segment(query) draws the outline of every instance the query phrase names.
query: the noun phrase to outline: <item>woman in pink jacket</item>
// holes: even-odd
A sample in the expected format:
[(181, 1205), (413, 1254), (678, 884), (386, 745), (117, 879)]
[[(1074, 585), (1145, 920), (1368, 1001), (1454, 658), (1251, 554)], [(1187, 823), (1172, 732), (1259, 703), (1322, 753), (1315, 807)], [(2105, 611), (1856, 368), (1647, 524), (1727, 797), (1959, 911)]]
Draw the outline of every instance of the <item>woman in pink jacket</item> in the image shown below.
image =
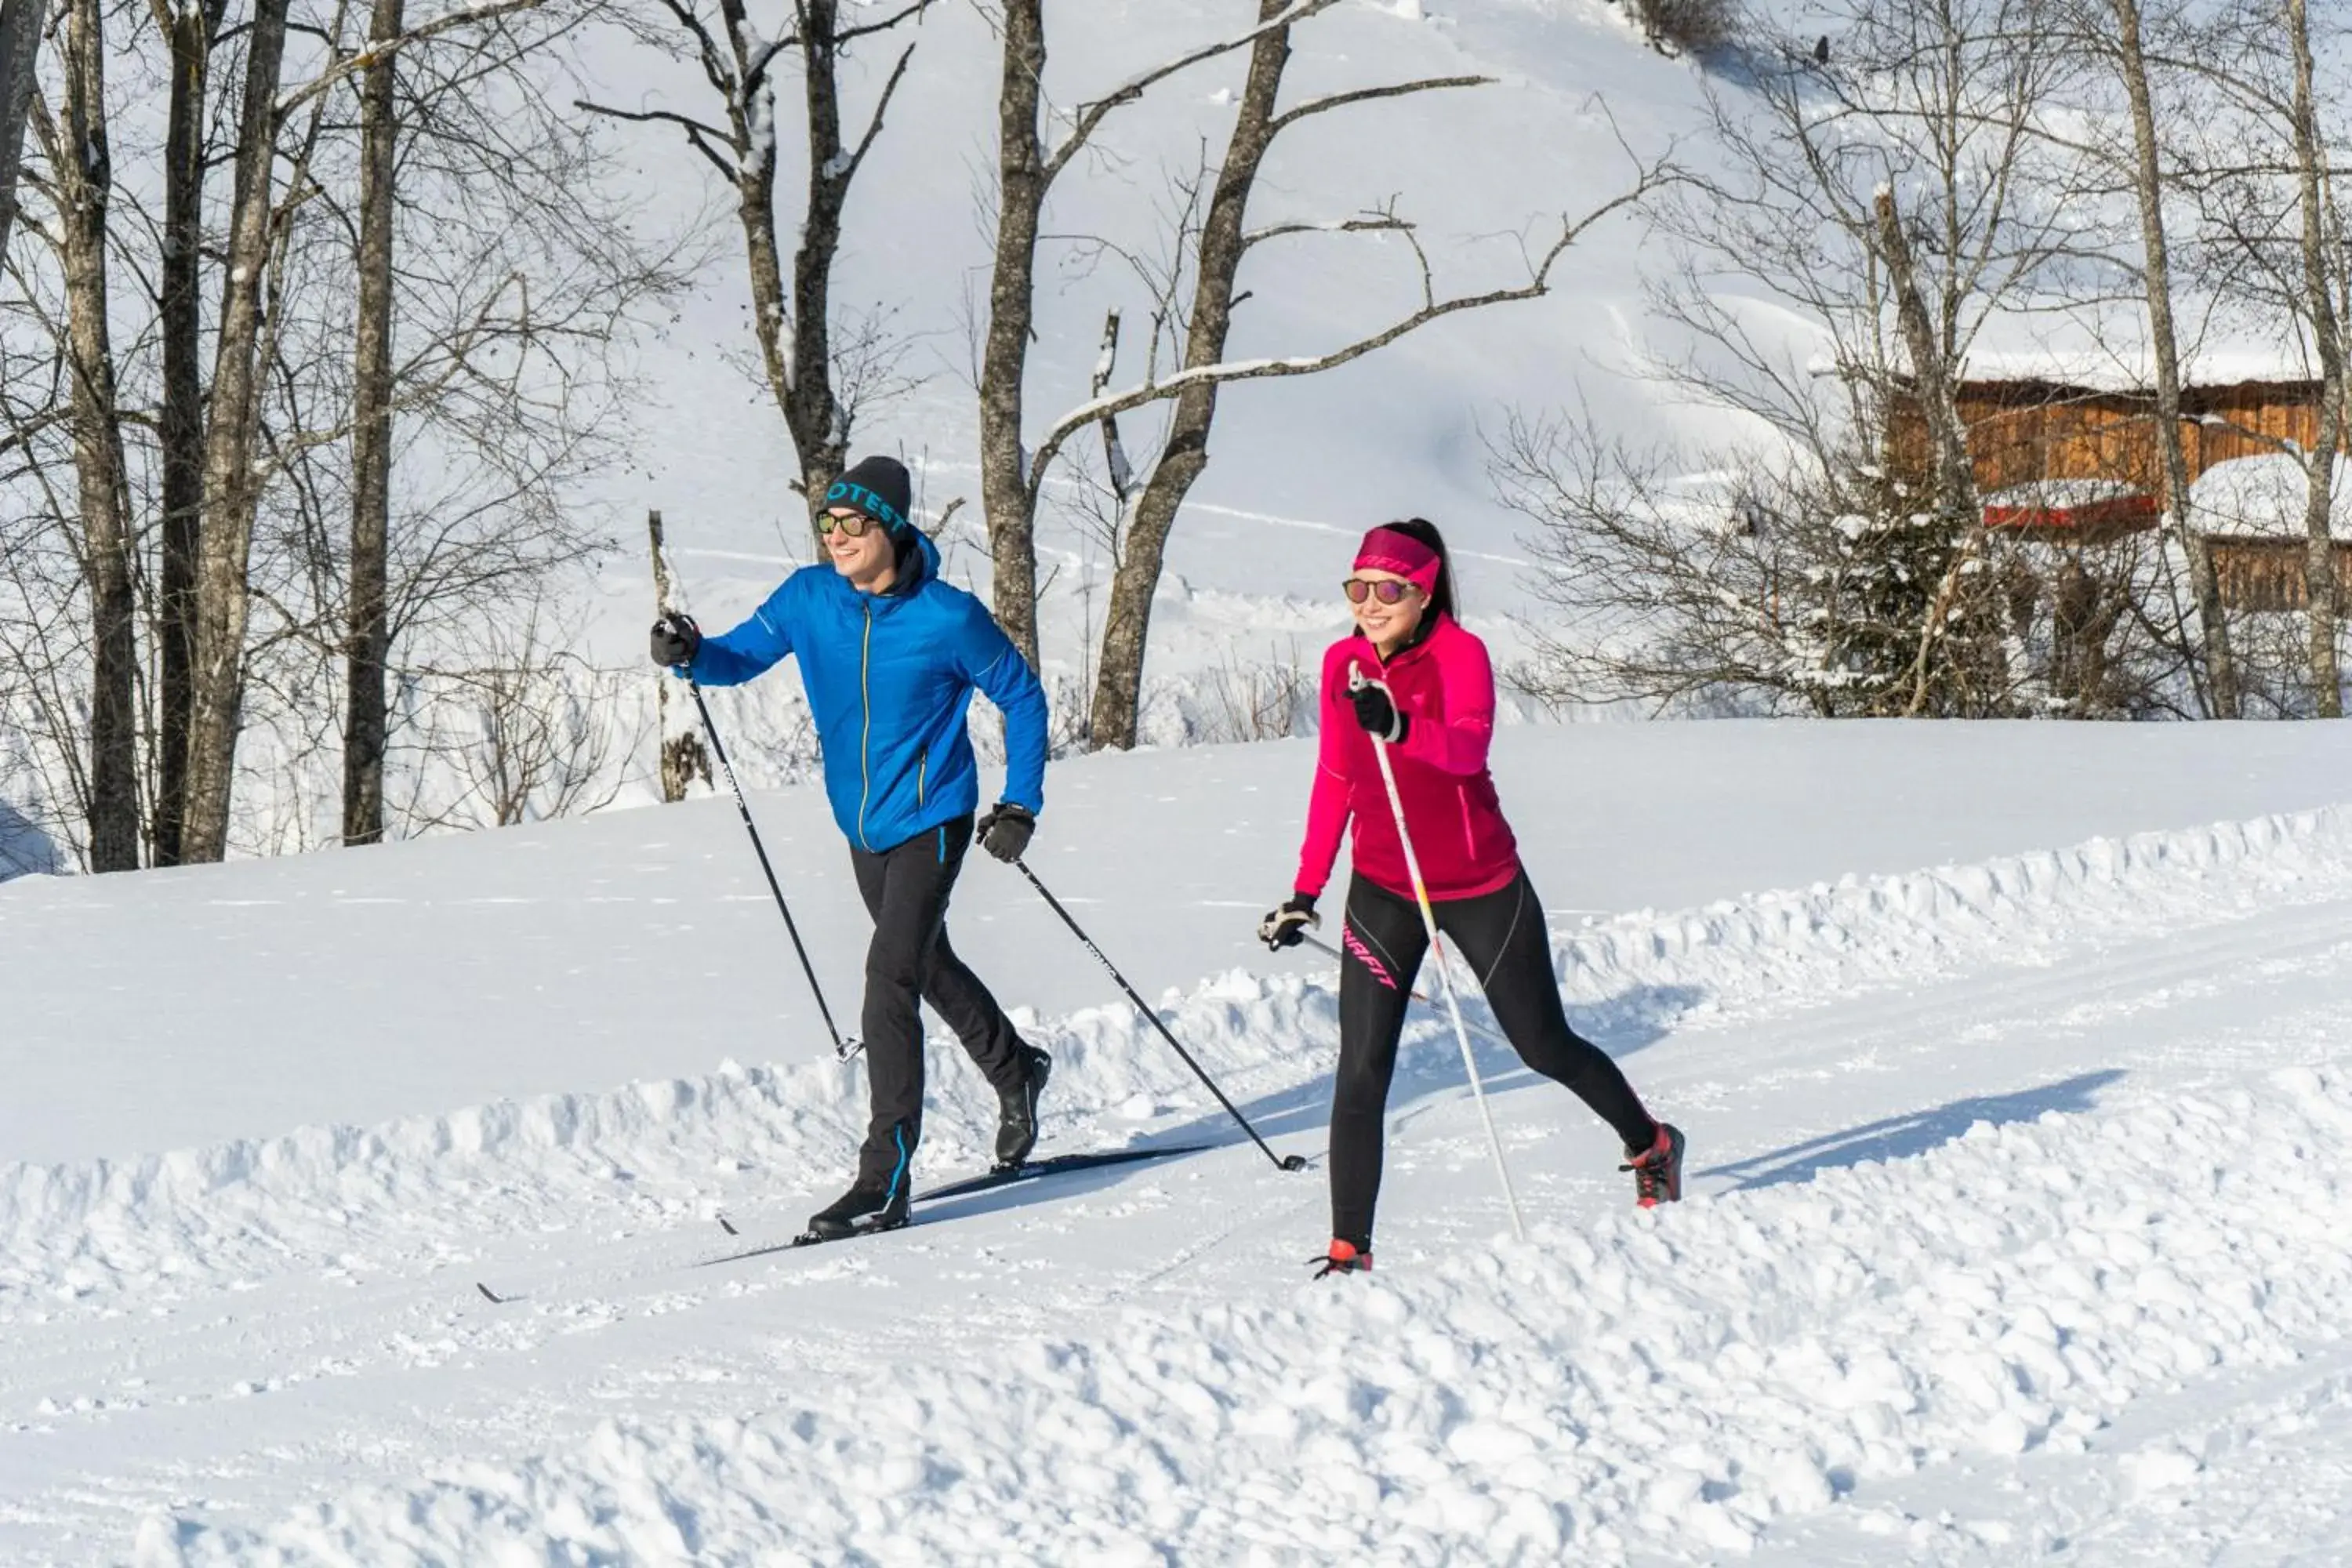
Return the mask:
[(1341, 1041), (1329, 1126), (1333, 1238), (1322, 1273), (1369, 1269), (1373, 1213), (1381, 1171), (1385, 1106), (1410, 992), (1428, 942), (1375, 751), (1375, 737), (1387, 743), (1405, 819), (1440, 933), (1479, 979), (1496, 1019), (1530, 1068), (1570, 1088), (1614, 1129), (1624, 1144), (1641, 1207), (1679, 1199), (1683, 1134), (1650, 1115), (1612, 1058), (1573, 1031), (1565, 1018), (1541, 904), (1520, 861), (1486, 764), (1496, 700), (1486, 647), (1454, 619), (1451, 568), (1437, 528), (1418, 519), (1370, 530), (1345, 584), (1359, 630), (1328, 649), (1321, 670), (1319, 760), (1294, 898), (1266, 917), (1259, 934), (1276, 950), (1301, 942), (1351, 819), (1353, 872), (1346, 901), (1339, 1007)]

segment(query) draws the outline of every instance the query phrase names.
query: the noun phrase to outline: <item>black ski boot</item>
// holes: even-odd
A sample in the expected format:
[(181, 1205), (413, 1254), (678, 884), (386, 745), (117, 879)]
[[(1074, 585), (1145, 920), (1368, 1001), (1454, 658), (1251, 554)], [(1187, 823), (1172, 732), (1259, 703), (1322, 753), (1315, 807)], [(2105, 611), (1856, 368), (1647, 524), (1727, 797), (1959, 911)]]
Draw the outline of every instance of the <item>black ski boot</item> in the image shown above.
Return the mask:
[(1051, 1071), (1052, 1058), (1045, 1051), (1024, 1045), (1019, 1048), (1025, 1070), (1024, 1082), (1010, 1090), (1000, 1090), (1001, 1118), (995, 1145), (996, 1169), (1001, 1172), (1017, 1168), (1025, 1163), (1038, 1139), (1037, 1105)]
[(1661, 1121), (1652, 1147), (1637, 1153), (1629, 1151), (1629, 1161), (1619, 1168), (1636, 1176), (1637, 1206), (1644, 1209), (1680, 1200), (1685, 1136), (1678, 1129)]
[(893, 1229), (908, 1223), (911, 1158), (919, 1134), (915, 1129), (902, 1123), (890, 1128), (887, 1141), (877, 1143), (871, 1134), (861, 1152), (857, 1178), (849, 1190), (835, 1202), (812, 1215), (803, 1241), (828, 1241), (872, 1231)]
[(894, 1185), (861, 1179), (837, 1200), (811, 1216), (803, 1239), (814, 1241), (839, 1240), (866, 1232), (892, 1229), (904, 1226), (908, 1218), (908, 1185), (902, 1175)]

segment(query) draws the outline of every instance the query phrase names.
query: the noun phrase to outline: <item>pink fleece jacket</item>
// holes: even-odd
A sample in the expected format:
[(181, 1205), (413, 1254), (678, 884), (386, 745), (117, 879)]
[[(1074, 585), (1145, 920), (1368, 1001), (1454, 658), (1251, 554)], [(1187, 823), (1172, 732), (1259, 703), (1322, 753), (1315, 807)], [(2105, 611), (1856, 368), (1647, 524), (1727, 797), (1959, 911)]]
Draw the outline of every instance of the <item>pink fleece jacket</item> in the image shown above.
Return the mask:
[(1343, 832), (1352, 816), (1351, 860), (1355, 870), (1387, 890), (1411, 899), (1412, 885), (1370, 735), (1356, 722), (1349, 688), (1351, 668), (1385, 681), (1409, 722), (1406, 737), (1389, 753), (1423, 875), (1433, 900), (1471, 898), (1508, 885), (1519, 868), (1515, 837), (1503, 816), (1486, 763), (1496, 707), (1490, 657), (1481, 639), (1442, 615), (1429, 636), (1383, 664), (1371, 642), (1359, 632), (1336, 644), (1326, 653), (1321, 672), (1319, 755), (1296, 890), (1318, 896), (1328, 882)]

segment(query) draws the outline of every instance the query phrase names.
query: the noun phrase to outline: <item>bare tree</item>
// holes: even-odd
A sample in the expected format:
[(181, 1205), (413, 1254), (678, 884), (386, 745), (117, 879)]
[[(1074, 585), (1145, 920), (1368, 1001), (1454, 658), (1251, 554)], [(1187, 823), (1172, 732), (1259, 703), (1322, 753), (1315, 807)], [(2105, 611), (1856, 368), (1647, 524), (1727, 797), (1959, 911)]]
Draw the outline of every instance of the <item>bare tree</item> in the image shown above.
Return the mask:
[(2153, 77), (2143, 39), (2143, 0), (2104, 0), (2110, 27), (2097, 26), (2095, 17), (2080, 31), (2105, 57), (2125, 92), (2132, 131), (2128, 180), (2137, 207), (2142, 253), (2141, 269), (2155, 380), (2153, 413), (2165, 479), (2168, 521), (2187, 563), (2199, 625), (2200, 696), (2211, 716), (2231, 719), (2240, 716), (2239, 677), (2208, 541), (2192, 516), (2189, 472), (2182, 429), (2181, 373), (2172, 251), (2164, 206), (2171, 186), (2164, 173)]
[[(1051, 464), (1051, 447), (1116, 409), (1098, 407), (1039, 447), (1035, 460), (1025, 443), (1024, 384), (1034, 334), (1035, 273), (1045, 206), (1053, 187), (1116, 110), (1139, 100), (1156, 85), (1196, 65), (1252, 46), (1330, 7), (1337, 0), (1261, 1), (1261, 21), (1244, 34), (1204, 45), (1139, 74), (1096, 100), (1081, 101), (1065, 115), (1050, 115), (1045, 88), (1048, 47), (1043, 0), (1004, 0), (1002, 17), (995, 233), (986, 327), (978, 367), (982, 486), (993, 570), (992, 605), (996, 619), (1033, 667), (1039, 663), (1034, 527), (1043, 476)], [(1068, 129), (1055, 141), (1047, 119), (1065, 120)]]
[(1873, 197), (1877, 259), (1885, 266), (1894, 312), (1912, 373), (1912, 385), (1928, 429), (1933, 454), (1933, 509), (1948, 536), (1965, 540), (1940, 576), (1919, 630), (1906, 717), (1917, 717), (1928, 701), (1931, 658), (1950, 623), (1953, 605), (1968, 570), (1981, 561), (1987, 533), (1964, 427), (1957, 405), (1956, 374), (1944, 358), (1943, 339), (1928, 311), (1910, 245), (1892, 190), (1882, 188)]
[(387, 719), (385, 680), (390, 638), (386, 597), (393, 455), (394, 243), (394, 190), (398, 132), (395, 101), (397, 57), (383, 49), (404, 31), (404, 0), (373, 0), (368, 39), (380, 57), (364, 72), (360, 93), (360, 195), (352, 424), (352, 513), (351, 525), (342, 839), (347, 846), (379, 842), (383, 833), (383, 774)]
[[(227, 849), (252, 616), (254, 534), (268, 482), (290, 456), (307, 453), (323, 441), (350, 438), (346, 423), (336, 419), (323, 433), (306, 411), (296, 409), (290, 443), (268, 427), (264, 412), (274, 393), (303, 384), (282, 363), (289, 328), (303, 325), (288, 292), (301, 210), (320, 203), (324, 192), (314, 174), (335, 89), (390, 58), (438, 37), (536, 6), (540, 0), (499, 0), (447, 12), (350, 54), (338, 53), (344, 0), (340, 0), (328, 43), (333, 63), (295, 88), (280, 92), (288, 16), (284, 0), (262, 0), (248, 34), (222, 306), (205, 405), (202, 518), (197, 550), (195, 634), (181, 850), (184, 859), (217, 859)], [(282, 636), (300, 641), (312, 635), (314, 617), (287, 616)], [(443, 370), (452, 381), (470, 375), (469, 354), (460, 351)], [(282, 157), (288, 167), (284, 205), (278, 203), (274, 168)], [(457, 332), (458, 343), (495, 331), (477, 321), (477, 333)], [(497, 293), (528, 283), (493, 279)]]
[[(2200, 199), (2210, 249), (2221, 253), (2228, 290), (2250, 313), (2294, 321), (2316, 379), (2312, 439), (2279, 441), (2304, 471), (2301, 525), (2308, 544), (2304, 568), (2307, 609), (2301, 656), (2312, 711), (2326, 717), (2342, 717), (2339, 624), (2341, 599), (2332, 534), (2338, 457), (2345, 446), (2346, 349), (2340, 295), (2347, 281), (2343, 234), (2334, 203), (2327, 133), (2322, 119), (2313, 28), (2302, 0), (2242, 0), (2183, 34), (2168, 67), (2218, 99), (2197, 143), (2183, 151), (2178, 181)], [(2258, 656), (2240, 653), (2242, 689), (2263, 684)]]
[(278, 153), (277, 104), (287, 32), (289, 0), (257, 0), (247, 37), (246, 75), (236, 155), (235, 187), (227, 242), (225, 289), (205, 418), (203, 521), (196, 562), (194, 640), (182, 855), (194, 861), (219, 860), (227, 848), (236, 740), (242, 719), (248, 603), (247, 573), (257, 491), (252, 458), (266, 365), (262, 297), (275, 238), (274, 165)]
[[(2053, 193), (2077, 188), (2082, 157), (2039, 133), (2075, 68), (2048, 26), (2048, 0), (1847, 0), (1839, 10), (1840, 62), (1759, 74), (1748, 92), (1714, 96), (1717, 174), (1667, 191), (1647, 209), (1669, 247), (1651, 289), (1653, 309), (1689, 350), (1653, 372), (1685, 394), (1752, 420), (1754, 435), (1705, 450), (1636, 449), (1580, 421), (1522, 416), (1496, 444), (1496, 470), (1508, 498), (1540, 526), (1529, 542), (1555, 567), (1556, 629), (1528, 684), (1552, 700), (1631, 699), (1701, 712), (1794, 707), (1817, 713), (1979, 715), (2042, 710), (2050, 698), (2028, 632), (2042, 584), (2024, 554), (1987, 533), (1956, 398), (1959, 375), (1989, 318), (2032, 308), (2072, 266), (2087, 217)], [(1743, 309), (1759, 288), (1781, 311)], [(2104, 569), (2122, 578), (2140, 568), (2120, 556)]]
[(543, 625), (544, 607), (533, 605), (513, 626), (491, 630), (486, 651), (493, 657), (452, 672), (460, 704), (469, 712), (472, 732), (452, 737), (446, 746), (467, 788), (451, 808), (455, 818), (470, 826), (507, 826), (599, 809), (615, 798), (621, 785), (609, 763), (628, 749), (627, 741), (596, 712), (604, 676), (565, 649), (577, 638)]
[(180, 863), (187, 789), (188, 737), (194, 700), (197, 556), (204, 494), (205, 375), (203, 359), (204, 192), (208, 164), (206, 131), (212, 57), (224, 25), (227, 0), (151, 0), (159, 31), (168, 45), (170, 75), (158, 298), (163, 379), (157, 430), (162, 483), (160, 584), (154, 614), (158, 667), (157, 777), (153, 808), (153, 859), (158, 866)]
[[(766, 382), (792, 435), (812, 520), (845, 464), (862, 395), (871, 395), (891, 379), (873, 374), (874, 362), (890, 358), (880, 319), (853, 328), (838, 342), (834, 276), (850, 192), (910, 64), (914, 43), (900, 50), (855, 142), (845, 138), (839, 65), (851, 46), (919, 20), (938, 0), (907, 0), (876, 21), (844, 26), (839, 0), (793, 0), (791, 27), (776, 39), (765, 39), (750, 22), (744, 0), (719, 0), (716, 26), (694, 0), (660, 0), (677, 26), (669, 44), (683, 41), (726, 108), (724, 127), (677, 111), (629, 110), (582, 101), (579, 108), (617, 119), (674, 124), (731, 187), (749, 262), (757, 346)], [(795, 56), (802, 66), (807, 184), (794, 221), (791, 286), (786, 288), (778, 234), (775, 81), (779, 62)]]
[[(1255, 42), (1234, 130), (1197, 237), (1191, 300), (1172, 310), (1184, 336), (1176, 370), (1163, 379), (1154, 371), (1138, 386), (1112, 395), (1100, 390), (1076, 418), (1110, 417), (1161, 401), (1171, 409), (1163, 438), (1127, 507), (1101, 652), (1090, 731), (1095, 745), (1125, 748), (1135, 744), (1150, 617), (1171, 529), (1189, 489), (1206, 468), (1219, 390), (1232, 382), (1314, 374), (1355, 361), (1450, 315), (1543, 298), (1560, 257), (1596, 222), (1636, 204), (1678, 176), (1671, 163), (1627, 154), (1632, 169), (1625, 188), (1578, 218), (1562, 217), (1546, 249), (1529, 258), (1526, 280), (1511, 286), (1442, 298), (1413, 226), (1389, 208), (1339, 221), (1275, 223), (1250, 230), (1245, 218), (1265, 158), (1280, 133), (1315, 114), (1431, 91), (1484, 86), (1487, 78), (1442, 77), (1351, 89), (1306, 100), (1286, 110), (1276, 110), (1291, 36), (1287, 26), (1265, 32)], [(1402, 236), (1419, 264), (1422, 300), (1417, 308), (1339, 349), (1308, 356), (1228, 361), (1225, 353), (1243, 263), (1257, 246), (1295, 237), (1368, 233)], [(1051, 428), (1033, 465), (1040, 473), (1067, 436), (1068, 418)], [(1261, 0), (1265, 15), (1279, 14), (1275, 0)]]
[(2284, 21), (2294, 59), (2293, 121), (2305, 318), (2321, 370), (2317, 437), (2307, 458), (2305, 529), (2309, 543), (2306, 568), (2310, 671), (2315, 702), (2321, 718), (2344, 717), (2338, 647), (2341, 599), (2332, 528), (2335, 468), (2343, 443), (2347, 375), (2343, 326), (2334, 298), (2343, 268), (2341, 260), (2344, 235), (2331, 232), (2330, 211), (2324, 189), (2328, 178), (2326, 142), (2319, 125), (2311, 31), (2305, 0), (2285, 0)]
[(43, 7), (39, 0), (0, 0), (0, 256), (5, 256), (17, 210), (16, 188), (26, 126), (36, 88), (37, 51)]
[(99, 0), (71, 0), (64, 37), (65, 94), (59, 120), (37, 110), (48, 168), (55, 184), (69, 316), (68, 356), (82, 558), (92, 616), (89, 794), (89, 865), (96, 871), (136, 869), (141, 862), (133, 682), (137, 667), (129, 499), (110, 329), (108, 250), (112, 166), (105, 91), (105, 41)]

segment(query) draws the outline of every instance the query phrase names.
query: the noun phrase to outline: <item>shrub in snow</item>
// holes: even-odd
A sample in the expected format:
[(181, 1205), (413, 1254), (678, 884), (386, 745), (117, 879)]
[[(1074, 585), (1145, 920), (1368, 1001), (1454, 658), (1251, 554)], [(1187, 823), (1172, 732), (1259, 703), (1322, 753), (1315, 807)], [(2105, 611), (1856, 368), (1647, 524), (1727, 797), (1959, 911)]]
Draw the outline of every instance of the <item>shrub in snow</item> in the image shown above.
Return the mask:
[(1737, 39), (1740, 17), (1736, 0), (1632, 0), (1648, 44), (1666, 54), (1703, 52), (1727, 47)]

